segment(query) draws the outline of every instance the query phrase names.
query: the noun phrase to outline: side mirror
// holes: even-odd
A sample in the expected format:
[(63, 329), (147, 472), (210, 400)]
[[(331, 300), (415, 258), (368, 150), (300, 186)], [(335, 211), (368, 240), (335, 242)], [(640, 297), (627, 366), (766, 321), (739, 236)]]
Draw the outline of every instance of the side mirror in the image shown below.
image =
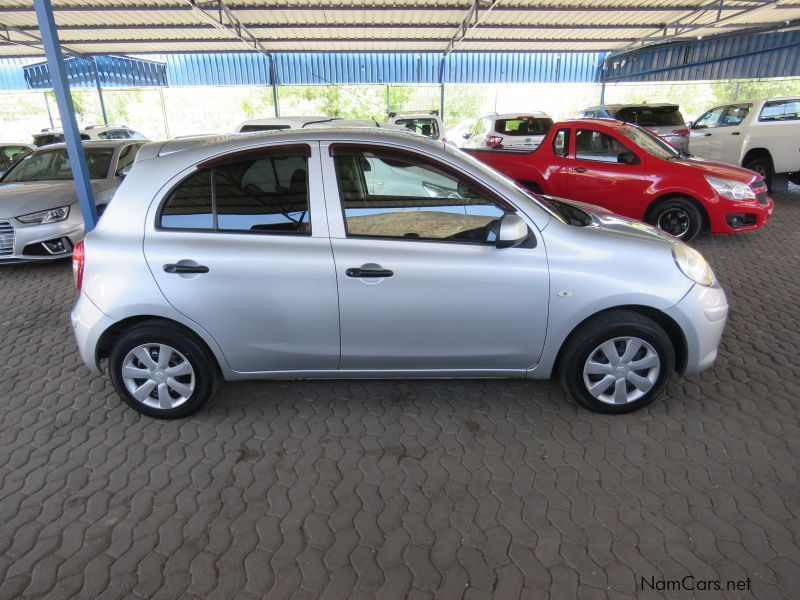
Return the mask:
[(472, 135), (468, 132), (466, 132), (462, 134), (463, 139), (469, 139), (471, 136)]
[(120, 177), (126, 177), (132, 169), (133, 163), (129, 163), (131, 164), (126, 165), (121, 169), (118, 171), (117, 175)]
[(502, 218), (499, 225), (499, 229), (496, 241), (496, 246), (498, 249), (507, 248), (518, 246), (526, 241), (530, 234), (529, 228), (523, 219), (515, 214), (506, 214)]
[(690, 129), (692, 129), (694, 126), (694, 122), (692, 121), (686, 121), (685, 124), (686, 127)]
[(634, 153), (629, 151), (625, 151), (618, 154), (617, 161), (618, 163), (627, 164), (634, 164), (638, 163), (638, 159)]

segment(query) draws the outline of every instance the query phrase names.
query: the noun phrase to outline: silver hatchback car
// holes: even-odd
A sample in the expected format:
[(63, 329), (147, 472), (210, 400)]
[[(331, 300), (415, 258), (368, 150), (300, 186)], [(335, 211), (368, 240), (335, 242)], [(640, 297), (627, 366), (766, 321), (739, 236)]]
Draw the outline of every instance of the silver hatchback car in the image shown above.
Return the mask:
[(316, 129), (173, 141), (144, 146), (97, 228), (76, 249), (72, 260), (79, 296), (71, 317), (83, 361), (96, 374), (107, 359), (111, 380), (123, 400), (140, 412), (163, 419), (187, 416), (202, 407), (222, 380), (265, 378), (499, 377), (548, 378), (556, 372), (577, 402), (597, 412), (622, 413), (647, 405), (674, 371), (691, 375), (709, 366), (716, 357), (729, 306), (705, 258), (685, 244), (644, 224), (591, 207), (532, 196), (505, 177), (450, 146), (408, 133), (363, 129)]

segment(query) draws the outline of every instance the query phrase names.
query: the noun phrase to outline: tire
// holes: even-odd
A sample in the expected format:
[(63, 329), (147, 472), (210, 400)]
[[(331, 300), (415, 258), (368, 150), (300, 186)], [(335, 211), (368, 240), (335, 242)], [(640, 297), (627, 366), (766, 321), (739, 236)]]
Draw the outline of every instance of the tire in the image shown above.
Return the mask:
[(772, 161), (770, 157), (761, 155), (750, 159), (743, 165), (745, 168), (755, 172), (762, 176), (769, 190), (771, 190), (773, 181), (774, 169)]
[[(635, 411), (651, 403), (669, 379), (675, 367), (675, 352), (669, 337), (655, 321), (636, 312), (624, 310), (616, 310), (601, 314), (583, 325), (569, 337), (561, 352), (558, 369), (559, 378), (566, 391), (582, 406), (596, 413), (619, 414)], [(640, 369), (632, 368), (626, 363), (602, 360), (608, 357), (603, 347), (610, 341), (619, 359), (624, 359), (626, 349), (631, 351), (633, 366), (640, 365)], [(625, 389), (625, 402), (616, 396), (617, 386)], [(605, 386), (595, 387), (595, 395), (588, 389), (609, 377)]]
[(702, 213), (692, 201), (682, 198), (676, 198), (660, 202), (653, 211), (649, 219), (651, 224), (683, 241), (688, 242), (695, 238), (702, 229), (703, 221)]
[[(165, 322), (149, 321), (135, 326), (124, 333), (116, 340), (110, 354), (109, 369), (112, 384), (122, 399), (130, 406), (142, 414), (161, 419), (175, 419), (189, 416), (201, 408), (215, 392), (219, 379), (217, 362), (205, 346), (193, 335), (174, 325)], [(157, 362), (162, 353), (169, 362), (164, 365)], [(142, 374), (142, 377), (133, 377), (132, 373)], [(133, 393), (140, 390), (139, 399)], [(150, 356), (149, 364), (143, 359)], [(172, 352), (168, 356), (165, 346)]]

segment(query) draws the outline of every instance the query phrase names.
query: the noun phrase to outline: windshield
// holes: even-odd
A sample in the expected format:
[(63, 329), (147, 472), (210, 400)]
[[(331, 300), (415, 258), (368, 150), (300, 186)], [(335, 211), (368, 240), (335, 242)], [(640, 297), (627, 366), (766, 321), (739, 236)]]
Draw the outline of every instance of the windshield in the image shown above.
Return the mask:
[(646, 106), (638, 106), (636, 107), (628, 107), (620, 109), (616, 114), (616, 119), (626, 122), (648, 127), (669, 126), (684, 126), (683, 118), (677, 106), (656, 107)]
[(419, 134), (431, 137), (438, 137), (439, 134), (438, 127), (436, 120), (431, 118), (403, 118), (395, 120), (395, 125), (402, 126), (418, 134)]
[(624, 133), (631, 141), (650, 154), (658, 158), (666, 160), (683, 156), (681, 152), (660, 138), (644, 129), (638, 127), (626, 125), (624, 128)]
[(495, 131), (500, 134), (512, 136), (545, 135), (553, 125), (552, 119), (548, 118), (539, 118), (531, 116), (520, 116), (515, 118), (497, 119), (495, 126)]
[[(21, 160), (4, 176), (3, 183), (60, 180), (72, 180), (72, 171), (69, 163), (66, 148), (34, 152)], [(114, 148), (85, 148), (84, 153), (89, 173), (90, 179), (103, 179), (107, 177), (114, 152)]]

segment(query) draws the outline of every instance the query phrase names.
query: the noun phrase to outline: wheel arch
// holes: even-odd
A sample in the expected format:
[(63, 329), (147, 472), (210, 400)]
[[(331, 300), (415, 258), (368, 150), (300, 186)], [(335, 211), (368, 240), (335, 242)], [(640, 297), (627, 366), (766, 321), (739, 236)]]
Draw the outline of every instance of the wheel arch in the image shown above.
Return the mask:
[(768, 158), (774, 166), (774, 161), (770, 152), (768, 149), (761, 147), (757, 147), (748, 149), (742, 159), (741, 164), (742, 168), (746, 164), (751, 160), (758, 158)]
[(219, 373), (223, 371), (220, 359), (211, 347), (202, 337), (185, 325), (175, 320), (155, 315), (137, 315), (120, 320), (108, 327), (99, 337), (95, 350), (95, 363), (99, 365), (101, 359), (110, 357), (112, 345), (122, 334), (136, 326), (144, 324), (151, 324), (171, 327), (180, 331), (191, 338), (205, 349), (216, 365)]
[(687, 341), (678, 323), (662, 311), (652, 307), (634, 304), (632, 305), (622, 305), (606, 308), (590, 315), (574, 326), (561, 342), (552, 371), (557, 372), (563, 357), (563, 353), (569, 342), (580, 329), (589, 322), (604, 314), (620, 310), (634, 312), (651, 319), (663, 329), (672, 343), (675, 353), (675, 368), (679, 373), (684, 371), (688, 358), (688, 346)]
[(686, 200), (692, 203), (700, 212), (702, 219), (702, 223), (701, 230), (708, 230), (710, 227), (710, 218), (707, 211), (701, 202), (694, 197), (686, 193), (678, 192), (669, 192), (661, 195), (652, 200), (646, 209), (643, 220), (648, 223), (652, 223), (652, 217), (657, 207), (665, 202), (672, 200)]

